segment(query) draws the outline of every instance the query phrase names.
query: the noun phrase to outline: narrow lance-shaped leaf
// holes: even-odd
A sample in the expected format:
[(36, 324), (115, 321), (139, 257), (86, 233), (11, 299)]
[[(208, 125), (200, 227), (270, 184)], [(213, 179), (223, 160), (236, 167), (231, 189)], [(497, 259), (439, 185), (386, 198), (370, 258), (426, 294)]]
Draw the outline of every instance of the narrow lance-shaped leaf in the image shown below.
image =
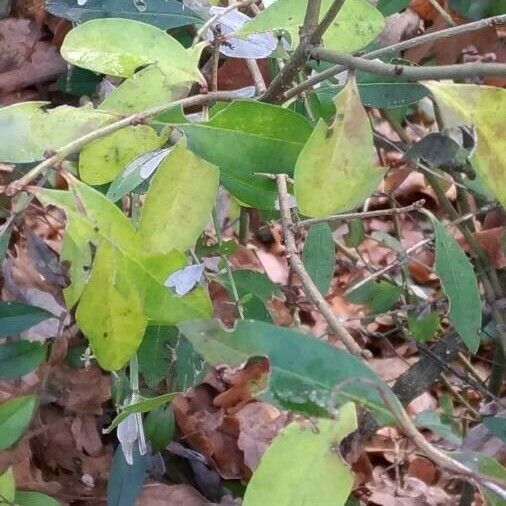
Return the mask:
[(193, 246), (209, 218), (218, 191), (219, 177), (218, 169), (212, 164), (200, 158), (187, 149), (183, 144), (179, 143), (167, 156), (161, 163), (152, 181), (142, 210), (139, 228), (139, 233), (145, 250), (151, 252), (168, 252), (173, 249), (183, 251), (189, 247)]
[(268, 391), (262, 394), (262, 398), (282, 406), (318, 414), (332, 412), (334, 408), (350, 400), (360, 403), (372, 411), (381, 422), (392, 422), (392, 417), (386, 407), (378, 390), (370, 385), (375, 384), (391, 397), (392, 402), (396, 402), (394, 395), (390, 393), (385, 383), (366, 365), (354, 356), (333, 346), (297, 331), (252, 320), (238, 321), (233, 331), (227, 331), (216, 322), (211, 320), (197, 320), (185, 322), (179, 325), (181, 332), (210, 365), (216, 365), (226, 363), (232, 366), (239, 366), (252, 357), (267, 356), (271, 367)]
[(30, 422), (35, 405), (36, 399), (34, 395), (29, 395), (12, 398), (0, 404), (0, 451), (5, 450), (16, 442), (22, 435), (28, 427)]
[(3, 337), (17, 334), (49, 318), (56, 316), (42, 308), (19, 302), (0, 301), (0, 337)]
[(339, 446), (342, 440), (357, 428), (356, 412), (353, 403), (347, 403), (341, 407), (336, 420), (319, 418), (309, 420), (292, 422), (277, 435), (263, 456), (248, 485), (244, 499), (243, 506), (263, 506), (267, 504), (275, 504), (279, 506), (289, 506), (309, 504), (316, 504), (320, 506), (340, 506), (344, 505), (352, 489), (354, 479), (353, 474), (339, 453)]
[(205, 44), (198, 44), (192, 48), (186, 49), (175, 39), (162, 30), (148, 24), (128, 19), (117, 19), (113, 18), (92, 20), (76, 27), (67, 35), (61, 48), (62, 56), (72, 64), (98, 72), (121, 77), (131, 77), (140, 66), (155, 63), (170, 79), (171, 84), (196, 81), (205, 84), (205, 80), (198, 69), (200, 54)]
[(482, 313), (481, 300), (477, 280), (471, 263), (462, 249), (445, 228), (436, 218), (432, 218), (434, 228), (436, 248), (435, 259), (435, 266), (436, 272), (441, 281), (443, 289), (449, 300), (450, 307), (449, 318), (466, 345), (474, 354), (477, 350), (480, 342), (480, 333), (482, 322)]
[(330, 227), (327, 223), (319, 223), (312, 226), (309, 230), (304, 246), (302, 255), (304, 264), (310, 276), (322, 294), (325, 294), (329, 289), (333, 274), (335, 259), (335, 248)]
[(352, 209), (358, 206), (376, 189), (384, 174), (385, 170), (374, 165), (373, 133), (366, 113), (360, 102), (357, 87), (352, 77), (341, 93), (335, 97), (336, 115), (330, 128), (322, 119), (318, 123), (299, 156), (295, 168), (295, 195), (299, 209), (304, 214), (310, 216), (324, 216)]

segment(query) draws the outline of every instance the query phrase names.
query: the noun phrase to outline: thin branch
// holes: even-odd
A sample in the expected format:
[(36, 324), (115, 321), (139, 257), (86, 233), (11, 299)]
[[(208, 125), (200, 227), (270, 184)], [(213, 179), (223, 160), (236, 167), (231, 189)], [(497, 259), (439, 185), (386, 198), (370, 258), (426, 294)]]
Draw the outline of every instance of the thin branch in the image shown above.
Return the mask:
[(287, 251), (287, 257), (293, 270), (299, 277), (306, 293), (308, 297), (325, 318), (329, 327), (341, 340), (350, 353), (359, 356), (370, 358), (371, 355), (369, 350), (362, 350), (333, 312), (331, 308), (319, 291), (306, 270), (299, 256), (292, 229), (293, 223), (288, 204), (288, 195), (286, 174), (278, 174), (276, 177), (281, 218), (284, 238)]
[[(401, 51), (427, 43), (433, 42), (442, 38), (446, 38), (482, 29), (488, 27), (498, 26), (506, 24), (506, 15), (500, 15), (438, 31), (429, 33), (378, 49), (365, 54), (362, 57), (369, 60), (390, 54), (395, 54)], [(311, 77), (304, 82), (288, 90), (284, 95), (285, 100), (295, 97), (304, 91), (346, 70), (346, 67), (342, 65), (337, 65)]]
[(200, 27), (195, 36), (192, 44), (195, 45), (202, 37), (205, 31), (222, 17), (228, 13), (239, 8), (246, 7), (257, 2), (259, 0), (239, 0), (239, 1), (232, 3), (226, 7), (223, 11), (216, 14), (210, 18)]
[[(380, 394), (384, 402), (395, 417), (407, 436), (422, 453), (442, 468), (470, 479), (476, 482), (496, 494), (503, 499), (506, 499), (506, 481), (488, 476), (474, 470), (454, 459), (449, 455), (433, 445), (428, 441), (418, 429), (406, 411), (399, 402), (394, 401), (395, 397), (388, 392), (385, 387), (372, 381), (362, 378), (357, 381), (364, 383), (377, 390)], [(338, 386), (342, 387), (349, 381), (345, 381)]]
[(274, 79), (265, 93), (260, 96), (260, 100), (267, 102), (274, 102), (283, 101), (283, 93), (287, 87), (289, 87), (296, 77), (298, 72), (307, 60), (309, 51), (311, 46), (318, 45), (325, 31), (338, 13), (344, 3), (344, 0), (334, 0), (328, 11), (319, 25), (318, 23), (321, 0), (309, 0), (299, 43), (292, 56), (283, 68)]
[(8, 185), (5, 191), (6, 195), (12, 196), (23, 190), (23, 188), (49, 169), (60, 164), (70, 155), (77, 152), (86, 145), (96, 140), (104, 137), (123, 128), (142, 123), (155, 116), (165, 111), (179, 106), (184, 107), (188, 107), (207, 104), (217, 101), (231, 101), (238, 97), (232, 92), (213, 92), (215, 93), (202, 94), (189, 97), (174, 101), (128, 116), (97, 129), (82, 136), (65, 145), (32, 169), (22, 177)]
[(506, 77), (506, 64), (496, 63), (468, 63), (451, 65), (433, 66), (418, 66), (398, 65), (390, 64), (379, 61), (371, 61), (365, 58), (343, 54), (319, 48), (311, 49), (311, 56), (316, 59), (343, 65), (347, 68), (365, 71), (375, 74), (397, 77), (412, 81), (416, 81), (436, 79), (454, 79), (459, 80), (474, 77), (495, 76)]
[(267, 88), (262, 74), (258, 64), (256, 60), (251, 58), (245, 60), (247, 66), (251, 76), (254, 82), (256, 90), (256, 94), (260, 94), (265, 92)]
[(353, 213), (346, 213), (319, 218), (312, 218), (300, 221), (295, 224), (295, 227), (307, 227), (317, 223), (347, 220), (356, 218), (363, 219), (386, 216), (398, 215), (403, 214), (421, 209), (425, 203), (425, 199), (420, 199), (412, 204), (404, 207), (393, 208)]

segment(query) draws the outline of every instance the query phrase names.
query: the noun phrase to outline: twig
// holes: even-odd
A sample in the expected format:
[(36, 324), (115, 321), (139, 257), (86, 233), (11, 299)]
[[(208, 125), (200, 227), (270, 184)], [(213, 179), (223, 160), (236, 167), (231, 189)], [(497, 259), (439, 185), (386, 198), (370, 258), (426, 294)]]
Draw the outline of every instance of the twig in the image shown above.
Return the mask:
[(299, 70), (305, 63), (308, 57), (308, 52), (312, 46), (319, 44), (321, 38), (328, 27), (338, 13), (344, 3), (344, 0), (335, 0), (330, 7), (320, 24), (318, 24), (321, 2), (321, 0), (309, 0), (300, 37), (300, 41), (292, 56), (283, 68), (274, 79), (265, 93), (260, 96), (260, 99), (267, 102), (283, 101), (283, 93), (285, 90), (295, 78)]
[(252, 4), (257, 2), (259, 0), (241, 0), (231, 4), (222, 11), (216, 14), (206, 21), (199, 29), (194, 37), (192, 45), (194, 45), (199, 41), (206, 30), (223, 16), (232, 11), (239, 8), (246, 7)]
[(319, 310), (326, 320), (330, 328), (341, 340), (350, 353), (367, 358), (371, 357), (369, 350), (362, 350), (344, 326), (338, 319), (310, 277), (303, 264), (298, 253), (292, 229), (293, 223), (287, 201), (288, 195), (286, 175), (282, 174), (277, 174), (276, 178), (282, 226), (287, 253), (287, 257), (293, 270), (299, 277), (303, 287), (308, 297)]
[(355, 218), (364, 219), (376, 217), (398, 215), (419, 210), (425, 203), (425, 199), (420, 199), (412, 204), (404, 207), (393, 208), (370, 211), (351, 213), (346, 213), (319, 218), (312, 218), (300, 221), (295, 224), (295, 227), (307, 227), (316, 223), (332, 221), (337, 221), (353, 219)]
[(84, 135), (67, 144), (61, 148), (54, 154), (47, 158), (32, 169), (22, 177), (8, 185), (5, 191), (6, 195), (12, 196), (23, 190), (23, 188), (40, 175), (49, 169), (61, 163), (70, 155), (77, 152), (86, 145), (94, 141), (126, 127), (142, 123), (150, 118), (167, 110), (179, 106), (188, 107), (206, 104), (216, 101), (231, 101), (238, 97), (233, 93), (224, 91), (205, 94), (201, 94), (169, 102), (163, 105), (152, 108), (142, 112), (130, 115)]
[[(224, 262), (228, 280), (234, 301), (234, 305), (240, 318), (240, 319), (244, 320), (244, 311), (240, 299), (236, 284), (233, 275), (229, 260), (223, 254), (221, 256)], [(215, 229), (216, 237), (219, 246), (223, 245), (223, 240), (222, 233), (218, 218), (217, 213), (215, 208), (213, 208), (212, 215), (213, 224)]]
[[(405, 250), (403, 255), (384, 267), (368, 276), (353, 286), (354, 289), (364, 285), (370, 281), (382, 276), (388, 272), (399, 266), (405, 261), (409, 260), (409, 255), (414, 253), (432, 242), (432, 237), (428, 237), (416, 243)], [(456, 219), (448, 224), (454, 226), (473, 218), (477, 215), (494, 209), (498, 205), (494, 204), (488, 204), (473, 213), (469, 213)]]
[(358, 57), (327, 50), (320, 48), (315, 48), (311, 50), (311, 56), (316, 59), (343, 65), (347, 68), (359, 70), (381, 75), (393, 76), (412, 81), (428, 80), (435, 79), (453, 79), (457, 80), (474, 77), (495, 76), (506, 77), (506, 64), (496, 63), (468, 63), (451, 65), (433, 66), (421, 66), (395, 65), (386, 63), (379, 61), (372, 61), (362, 57)]
[[(407, 436), (422, 453), (442, 468), (473, 480), (502, 498), (506, 500), (506, 481), (484, 475), (453, 459), (447, 454), (436, 447), (429, 442), (418, 429), (408, 414), (399, 402), (393, 400), (396, 398), (388, 392), (385, 387), (370, 380), (363, 378), (357, 380), (377, 390), (380, 394), (384, 402), (395, 417)], [(349, 380), (338, 385), (342, 388)]]
[(264, 79), (257, 62), (255, 59), (246, 59), (246, 64), (254, 82), (256, 90), (256, 94), (260, 94), (265, 92), (267, 88)]
[(431, 4), (445, 20), (449, 26), (456, 26), (456, 24), (449, 13), (439, 4), (437, 0), (428, 0)]
[[(366, 53), (362, 57), (369, 60), (390, 54), (395, 54), (401, 51), (440, 39), (475, 31), (491, 26), (499, 26), (506, 23), (506, 14), (492, 17), (446, 29), (422, 35)], [(287, 100), (316, 85), (346, 70), (346, 67), (342, 65), (336, 65), (311, 77), (304, 82), (292, 88), (284, 93), (284, 100)]]

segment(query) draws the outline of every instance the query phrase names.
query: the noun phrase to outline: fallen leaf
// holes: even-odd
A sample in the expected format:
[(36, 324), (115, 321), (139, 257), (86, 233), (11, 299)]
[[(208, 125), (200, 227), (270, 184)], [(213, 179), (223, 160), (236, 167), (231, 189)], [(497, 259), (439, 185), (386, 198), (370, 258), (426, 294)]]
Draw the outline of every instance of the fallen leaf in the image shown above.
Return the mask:
[(196, 490), (191, 486), (182, 484), (176, 485), (168, 485), (160, 483), (145, 484), (140, 495), (136, 503), (137, 506), (207, 506), (212, 504)]

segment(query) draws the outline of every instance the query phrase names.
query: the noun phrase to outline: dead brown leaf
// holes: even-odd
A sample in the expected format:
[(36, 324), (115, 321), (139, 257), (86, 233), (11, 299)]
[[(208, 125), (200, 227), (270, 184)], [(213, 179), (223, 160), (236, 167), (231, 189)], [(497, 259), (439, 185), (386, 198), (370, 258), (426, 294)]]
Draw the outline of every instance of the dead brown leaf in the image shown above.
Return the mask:
[(195, 489), (191, 486), (182, 484), (178, 485), (168, 485), (160, 483), (153, 483), (144, 485), (141, 494), (136, 502), (137, 506), (208, 506), (212, 504)]
[(287, 422), (287, 413), (279, 410), (274, 406), (261, 402), (253, 402), (240, 409), (236, 414), (236, 416), (239, 422), (240, 432), (238, 439), (238, 447), (244, 452), (244, 463), (253, 471), (256, 469), (261, 457), (269, 445), (272, 440)]

